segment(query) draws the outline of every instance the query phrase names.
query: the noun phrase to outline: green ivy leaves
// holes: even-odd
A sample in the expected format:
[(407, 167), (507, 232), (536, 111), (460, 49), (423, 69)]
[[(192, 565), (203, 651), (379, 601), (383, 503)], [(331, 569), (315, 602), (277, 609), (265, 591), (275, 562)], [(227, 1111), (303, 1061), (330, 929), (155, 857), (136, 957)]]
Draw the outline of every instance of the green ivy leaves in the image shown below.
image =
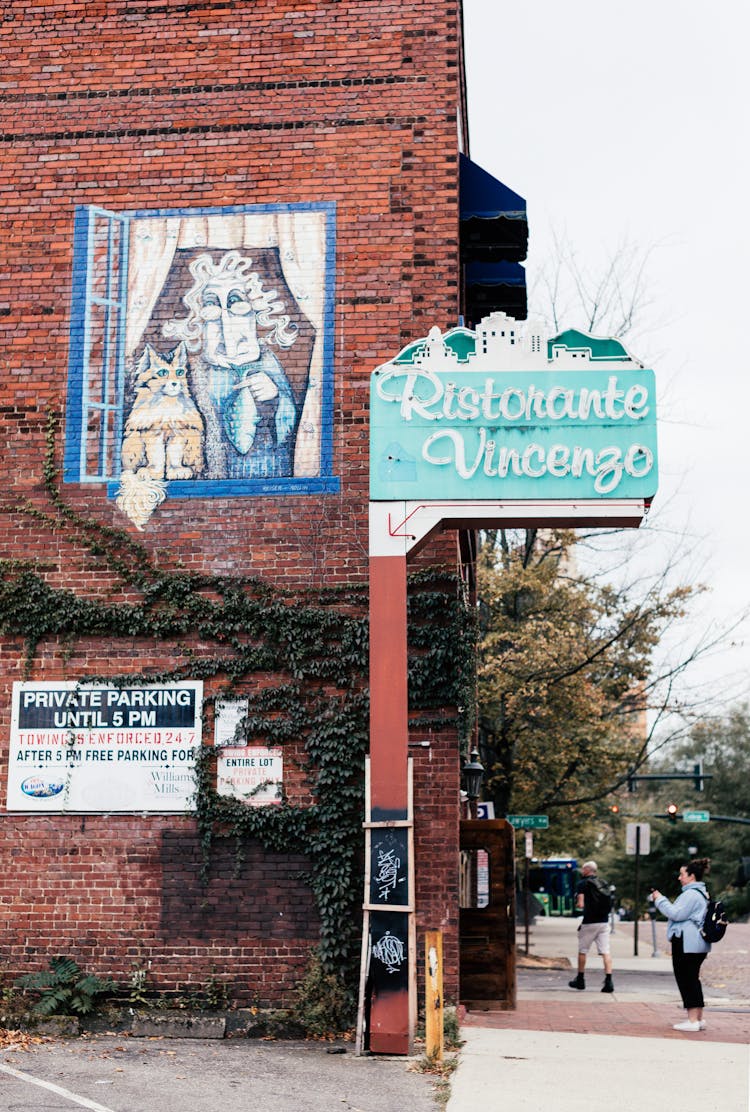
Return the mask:
[[(158, 643), (168, 664), (162, 672), (95, 677), (113, 683), (149, 683), (188, 678), (210, 680), (214, 694), (205, 701), (204, 716), (207, 727), (214, 698), (240, 695), (248, 700), (245, 734), (271, 747), (289, 747), (303, 766), (313, 803), (255, 806), (216, 793), (214, 746), (204, 745), (197, 761), (196, 819), (207, 872), (214, 838), (234, 837), (239, 861), (244, 840), (254, 838), (272, 852), (305, 852), (313, 862), (308, 880), (316, 897), (321, 923), (319, 954), (324, 972), (355, 984), (361, 925), (364, 764), (369, 732), (367, 584), (360, 582), (333, 589), (286, 592), (256, 578), (186, 572), (169, 553), (153, 554), (126, 533), (79, 513), (65, 502), (58, 487), (55, 460), (57, 417), (49, 413), (44, 478), (48, 508), (29, 503), (3, 508), (75, 546), (90, 562), (90, 582), (98, 584), (99, 594), (53, 585), (55, 543), (49, 545), (46, 565), (16, 560), (0, 561), (0, 633), (25, 640), (27, 676), (43, 640), (58, 640), (67, 648), (79, 638), (99, 638), (108, 642), (136, 638)], [(467, 737), (474, 722), (475, 627), (456, 578), (446, 569), (433, 569), (411, 577), (409, 601), (410, 660), (409, 673), (411, 711), (433, 728), (456, 726)]]

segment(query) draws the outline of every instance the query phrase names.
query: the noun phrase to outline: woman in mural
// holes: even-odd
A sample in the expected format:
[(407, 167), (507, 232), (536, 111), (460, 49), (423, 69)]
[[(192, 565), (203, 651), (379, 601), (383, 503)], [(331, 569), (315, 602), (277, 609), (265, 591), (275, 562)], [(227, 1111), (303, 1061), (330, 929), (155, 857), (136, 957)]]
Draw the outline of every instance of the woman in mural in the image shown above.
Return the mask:
[(200, 254), (189, 263), (193, 284), (183, 298), (189, 316), (164, 322), (164, 337), (184, 342), (189, 352), (196, 399), (206, 421), (207, 470), (210, 477), (233, 479), (288, 477), (293, 474), (294, 449), (301, 405), (271, 345), (289, 349), (299, 335), (273, 290), (264, 290), (258, 273), (252, 270), (252, 259), (233, 250), (215, 260), (209, 252)]

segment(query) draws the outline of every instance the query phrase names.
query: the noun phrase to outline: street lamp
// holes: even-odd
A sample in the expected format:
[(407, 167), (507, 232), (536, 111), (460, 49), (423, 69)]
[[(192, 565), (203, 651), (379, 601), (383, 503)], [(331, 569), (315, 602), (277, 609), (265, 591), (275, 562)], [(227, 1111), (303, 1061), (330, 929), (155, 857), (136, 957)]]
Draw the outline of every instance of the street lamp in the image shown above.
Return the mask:
[(479, 759), (477, 748), (471, 750), (469, 761), (464, 763), (462, 771), (464, 786), (472, 815), (476, 814), (476, 802), (479, 797), (484, 776), (484, 768)]

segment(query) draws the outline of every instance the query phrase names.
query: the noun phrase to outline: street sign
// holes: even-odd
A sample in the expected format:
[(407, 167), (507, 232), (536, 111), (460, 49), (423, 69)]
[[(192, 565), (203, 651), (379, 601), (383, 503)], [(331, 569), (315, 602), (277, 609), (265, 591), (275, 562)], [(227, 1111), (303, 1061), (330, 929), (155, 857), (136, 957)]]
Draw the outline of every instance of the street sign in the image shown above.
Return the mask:
[(477, 803), (477, 819), (494, 820), (495, 818), (494, 801), (483, 801)]
[(687, 810), (683, 812), (682, 817), (683, 821), (688, 822), (704, 823), (710, 821), (710, 812), (703, 810)]
[(549, 826), (549, 819), (547, 815), (507, 815), (505, 819), (516, 829), (547, 829)]
[(638, 830), (640, 831), (638, 849), (640, 855), (648, 855), (650, 852), (650, 824), (646, 823), (628, 823), (626, 826), (626, 854), (631, 855), (636, 855), (636, 834)]

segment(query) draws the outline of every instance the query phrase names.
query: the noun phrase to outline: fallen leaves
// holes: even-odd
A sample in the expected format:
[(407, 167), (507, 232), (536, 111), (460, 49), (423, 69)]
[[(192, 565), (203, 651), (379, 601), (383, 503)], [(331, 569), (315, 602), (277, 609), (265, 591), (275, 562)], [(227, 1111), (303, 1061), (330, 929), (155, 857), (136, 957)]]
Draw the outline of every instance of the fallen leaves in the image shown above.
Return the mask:
[(43, 1037), (33, 1035), (21, 1030), (17, 1030), (0, 1028), (0, 1049), (11, 1049), (15, 1050), (28, 1051), (32, 1046), (41, 1044), (48, 1040)]

